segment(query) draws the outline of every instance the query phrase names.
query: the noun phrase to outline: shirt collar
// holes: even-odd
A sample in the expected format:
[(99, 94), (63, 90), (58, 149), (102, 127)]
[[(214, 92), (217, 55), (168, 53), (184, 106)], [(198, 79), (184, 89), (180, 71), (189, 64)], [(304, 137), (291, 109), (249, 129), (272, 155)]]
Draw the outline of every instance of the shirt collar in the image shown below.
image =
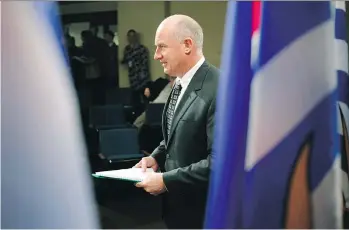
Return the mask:
[(205, 59), (203, 56), (182, 78), (177, 77), (176, 82), (176, 84), (180, 83), (182, 87), (183, 88), (187, 88), (191, 80), (197, 71), (201, 66), (204, 63)]

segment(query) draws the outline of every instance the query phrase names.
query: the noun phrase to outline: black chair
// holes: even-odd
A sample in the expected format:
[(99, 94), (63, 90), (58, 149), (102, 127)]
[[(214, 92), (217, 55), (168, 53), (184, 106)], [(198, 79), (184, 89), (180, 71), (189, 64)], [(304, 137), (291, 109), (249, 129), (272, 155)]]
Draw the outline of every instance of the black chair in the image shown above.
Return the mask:
[(120, 88), (116, 89), (108, 89), (106, 92), (106, 104), (109, 105), (114, 105), (119, 104), (123, 105), (125, 115), (125, 119), (130, 123), (133, 123), (135, 119), (140, 115), (140, 109), (142, 113), (143, 112), (142, 108), (136, 108), (132, 103), (132, 92), (131, 88)]
[(139, 132), (139, 140), (141, 149), (147, 152), (147, 153), (151, 153), (159, 144), (163, 139), (162, 130), (162, 115), (165, 104), (163, 103), (153, 103), (148, 105), (146, 110), (145, 115), (146, 116), (144, 125), (142, 127)]
[(137, 160), (145, 156), (140, 151), (138, 140), (138, 132), (136, 128), (118, 128), (116, 129), (107, 129), (99, 131), (99, 145), (100, 151), (107, 160), (111, 163), (126, 161), (132, 161)]
[(152, 104), (148, 104), (145, 115), (146, 117), (145, 123), (150, 126), (161, 126), (162, 124), (162, 115), (164, 108), (165, 104), (163, 103), (150, 103)]

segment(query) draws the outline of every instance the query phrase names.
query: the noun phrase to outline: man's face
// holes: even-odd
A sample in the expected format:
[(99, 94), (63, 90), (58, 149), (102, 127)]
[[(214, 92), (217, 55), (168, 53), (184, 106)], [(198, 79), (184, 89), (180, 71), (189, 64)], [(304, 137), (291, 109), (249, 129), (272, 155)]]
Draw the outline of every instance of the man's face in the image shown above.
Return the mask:
[(182, 65), (185, 61), (186, 56), (184, 50), (184, 44), (179, 41), (173, 36), (174, 34), (170, 26), (163, 27), (165, 26), (160, 26), (156, 32), (155, 41), (156, 50), (154, 56), (154, 60), (159, 60), (162, 65), (164, 69), (164, 73), (173, 76), (178, 76), (183, 73), (181, 73)]
[(129, 44), (135, 44), (137, 41), (137, 34), (134, 32), (129, 32), (127, 35), (127, 39)]

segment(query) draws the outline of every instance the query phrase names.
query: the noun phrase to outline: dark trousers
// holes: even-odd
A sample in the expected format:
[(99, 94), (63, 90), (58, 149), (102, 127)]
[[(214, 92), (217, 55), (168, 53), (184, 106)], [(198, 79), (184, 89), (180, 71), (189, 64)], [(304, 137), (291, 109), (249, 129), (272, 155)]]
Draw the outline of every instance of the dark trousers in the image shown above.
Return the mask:
[(171, 195), (171, 191), (168, 193), (164, 193), (162, 196), (163, 201), (162, 204), (162, 217), (164, 222), (168, 229), (203, 229), (204, 226), (205, 206), (204, 204), (199, 205), (194, 207), (192, 202), (195, 198), (186, 201), (180, 198), (178, 200), (176, 195)]
[(188, 218), (180, 218), (166, 217), (166, 215), (163, 219), (165, 224), (168, 229), (203, 229), (203, 224), (204, 220), (192, 219), (191, 219), (189, 214)]

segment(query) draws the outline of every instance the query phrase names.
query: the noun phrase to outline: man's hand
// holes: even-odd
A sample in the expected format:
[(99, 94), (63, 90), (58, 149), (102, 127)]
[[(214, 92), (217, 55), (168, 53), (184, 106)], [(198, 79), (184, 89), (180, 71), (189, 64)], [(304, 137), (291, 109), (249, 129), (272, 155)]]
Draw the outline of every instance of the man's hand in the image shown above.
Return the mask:
[(153, 195), (158, 195), (166, 191), (166, 188), (164, 183), (162, 173), (161, 173), (149, 172), (151, 173), (147, 173), (147, 175), (142, 182), (137, 183), (136, 186), (137, 187), (142, 188), (147, 192)]
[(154, 171), (157, 171), (159, 167), (156, 161), (153, 157), (149, 156), (147, 157), (143, 157), (140, 162), (139, 162), (134, 166), (132, 167), (137, 168), (142, 168), (144, 173), (146, 170), (146, 169), (151, 167)]
[(149, 88), (145, 88), (144, 93), (144, 94), (148, 99), (150, 97), (151, 93), (150, 94), (150, 89)]

